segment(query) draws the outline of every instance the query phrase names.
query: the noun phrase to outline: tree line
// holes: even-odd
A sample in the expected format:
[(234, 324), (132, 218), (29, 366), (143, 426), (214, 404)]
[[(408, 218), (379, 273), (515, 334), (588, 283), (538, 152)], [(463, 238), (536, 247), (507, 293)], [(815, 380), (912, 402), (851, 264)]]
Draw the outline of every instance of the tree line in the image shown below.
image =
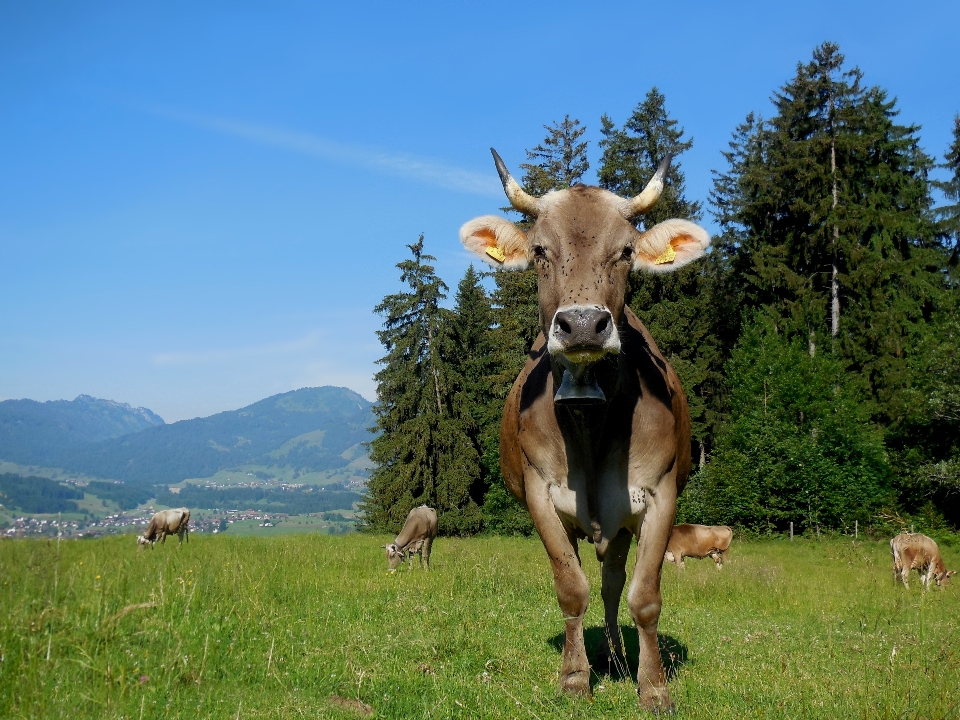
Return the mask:
[[(627, 298), (679, 375), (691, 404), (694, 471), (679, 504), (680, 521), (731, 524), (761, 532), (782, 532), (792, 520), (800, 531), (908, 521), (929, 529), (960, 526), (960, 288), (956, 271), (960, 249), (960, 114), (954, 119), (953, 140), (940, 165), (920, 147), (919, 126), (898, 124), (896, 101), (847, 63), (836, 45), (825, 42), (773, 96), (772, 118), (750, 113), (733, 132), (709, 196), (708, 209), (720, 229), (706, 258), (669, 275), (632, 275)], [(453, 309), (442, 306), (450, 289), (436, 274), (421, 236), (398, 267), (406, 291), (386, 296), (375, 310), (384, 318), (376, 414), (378, 436), (370, 445), (375, 468), (368, 485), (362, 525), (370, 530), (397, 531), (411, 508), (424, 502), (438, 509), (442, 534), (532, 532), (528, 516), (504, 488), (499, 471), (499, 424), (503, 402), (539, 330), (535, 272), (480, 272), (471, 266), (458, 284)], [(670, 217), (702, 220), (705, 207), (687, 196), (681, 159), (694, 143), (667, 110), (666, 97), (654, 86), (620, 127), (606, 115), (600, 119), (598, 185), (627, 198), (640, 192), (668, 151), (674, 158), (661, 200), (637, 225), (642, 230)], [(521, 184), (537, 196), (579, 183), (589, 167), (585, 126), (566, 115), (526, 156)], [(947, 170), (948, 181), (934, 181), (928, 176), (936, 166)]]

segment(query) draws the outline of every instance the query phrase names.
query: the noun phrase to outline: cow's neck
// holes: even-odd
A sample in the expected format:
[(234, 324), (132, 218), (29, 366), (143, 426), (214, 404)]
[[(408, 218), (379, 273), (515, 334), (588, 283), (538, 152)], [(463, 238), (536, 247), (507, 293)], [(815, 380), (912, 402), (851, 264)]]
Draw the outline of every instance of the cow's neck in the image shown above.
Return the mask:
[[(604, 456), (617, 433), (614, 428), (623, 423), (610, 422), (622, 406), (623, 377), (625, 371), (622, 354), (599, 361), (591, 370), (607, 401), (600, 403), (554, 403), (555, 414), (567, 448), (568, 458), (574, 453), (586, 480), (588, 513), (591, 521), (590, 535), (595, 543), (601, 542), (601, 526), (599, 520), (599, 504), (598, 493), (600, 486), (599, 476), (602, 471)], [(551, 358), (554, 381), (554, 387), (559, 387), (565, 369), (559, 360)]]

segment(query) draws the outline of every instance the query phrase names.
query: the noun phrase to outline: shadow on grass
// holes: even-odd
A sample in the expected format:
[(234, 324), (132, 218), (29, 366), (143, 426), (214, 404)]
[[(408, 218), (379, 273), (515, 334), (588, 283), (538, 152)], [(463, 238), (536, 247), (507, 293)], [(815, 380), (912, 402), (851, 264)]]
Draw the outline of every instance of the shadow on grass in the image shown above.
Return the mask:
[[(592, 682), (605, 677), (619, 679), (629, 677), (635, 679), (638, 670), (639, 638), (636, 628), (631, 625), (621, 625), (620, 629), (626, 660), (626, 668), (621, 657), (620, 662), (608, 663), (598, 657), (604, 634), (604, 626), (584, 628), (584, 639), (587, 655), (591, 663)], [(672, 680), (685, 665), (694, 662), (689, 658), (688, 647), (677, 639), (669, 635), (658, 633), (658, 644), (661, 660), (668, 681)], [(548, 642), (558, 653), (562, 654), (565, 640), (564, 632), (550, 638)]]

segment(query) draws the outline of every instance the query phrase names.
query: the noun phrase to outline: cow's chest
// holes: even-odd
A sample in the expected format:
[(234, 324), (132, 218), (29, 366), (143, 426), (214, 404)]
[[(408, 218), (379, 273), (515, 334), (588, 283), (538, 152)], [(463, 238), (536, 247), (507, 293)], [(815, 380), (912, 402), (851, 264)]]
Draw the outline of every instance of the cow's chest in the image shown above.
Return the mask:
[(671, 445), (657, 440), (655, 435), (613, 431), (610, 427), (635, 428), (644, 424), (635, 417), (615, 424), (606, 423), (603, 434), (584, 432), (582, 427), (564, 427), (562, 421), (556, 428), (562, 441), (558, 443), (531, 443), (523, 449), (546, 483), (549, 497), (558, 516), (566, 527), (578, 529), (590, 539), (602, 545), (624, 528), (635, 534), (639, 533), (651, 492), (655, 490), (673, 463), (675, 450)]

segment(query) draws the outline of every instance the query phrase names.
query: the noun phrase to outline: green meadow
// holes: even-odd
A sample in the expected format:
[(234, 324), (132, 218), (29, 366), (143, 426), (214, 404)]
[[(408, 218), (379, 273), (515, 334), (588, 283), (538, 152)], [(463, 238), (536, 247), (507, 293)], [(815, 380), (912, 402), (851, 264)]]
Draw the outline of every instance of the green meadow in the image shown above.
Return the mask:
[[(131, 537), (66, 541), (16, 540), (0, 541), (0, 718), (536, 718), (619, 718), (640, 716), (632, 679), (597, 674), (593, 679), (593, 699), (569, 698), (557, 692), (562, 623), (540, 541), (520, 538), (437, 539), (432, 568), (387, 574), (381, 536), (304, 534), (269, 537), (229, 537), (230, 533), (138, 552)], [(960, 584), (924, 593), (915, 578), (909, 591), (893, 583), (887, 542), (809, 539), (735, 543), (722, 573), (709, 561), (688, 561), (686, 571), (664, 566), (661, 646), (680, 718), (945, 718), (960, 715)], [(594, 590), (586, 624), (587, 650), (594, 653), (601, 639), (600, 567), (584, 544), (583, 559)], [(638, 642), (623, 604), (620, 620), (629, 652), (635, 655)], [(960, 568), (960, 553), (942, 546), (948, 567)]]

